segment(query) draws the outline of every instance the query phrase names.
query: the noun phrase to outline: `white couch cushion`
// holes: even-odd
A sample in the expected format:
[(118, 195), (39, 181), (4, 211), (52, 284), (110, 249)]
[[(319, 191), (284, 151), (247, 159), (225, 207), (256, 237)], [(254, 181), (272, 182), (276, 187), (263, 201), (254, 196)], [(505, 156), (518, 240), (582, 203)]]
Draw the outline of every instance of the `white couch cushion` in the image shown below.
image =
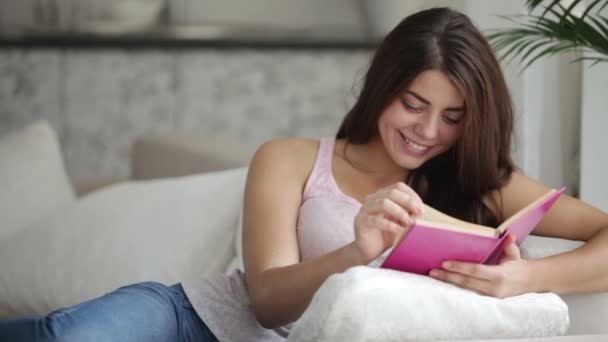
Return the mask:
[(22, 227), (32, 222), (38, 218), (73, 202), (75, 198), (74, 192), (66, 174), (64, 165), (56, 135), (54, 131), (46, 121), (37, 121), (20, 130), (11, 133), (0, 138), (0, 216), (2, 221), (0, 228), (0, 240), (7, 238)]
[(544, 337), (564, 334), (568, 327), (568, 307), (556, 294), (528, 294), (502, 299), (479, 295), (429, 277), (403, 272), (360, 266), (342, 273), (333, 275), (325, 281), (314, 297), (310, 305), (291, 331), (289, 341), (414, 341), (459, 340), (482, 338)]
[(242, 247), (242, 240), (243, 218), (243, 210), (241, 206), (240, 210), (238, 222), (236, 226), (236, 231), (234, 241), (234, 250), (236, 254), (229, 264), (225, 271), (225, 274), (231, 274), (234, 270), (238, 269), (240, 270), (244, 270), (244, 265)]
[(10, 240), (0, 241), (0, 311), (13, 315), (32, 313), (45, 313), (56, 308), (72, 305), (87, 299), (98, 296), (126, 284), (151, 280), (171, 284), (187, 279), (222, 272), (234, 254), (233, 245), (236, 224), (241, 206), (246, 169), (233, 170), (169, 179), (122, 183), (100, 190), (83, 198), (70, 207), (36, 223), (14, 235)]
[[(456, 301), (451, 301), (447, 291), (427, 291), (435, 280), (429, 277), (420, 282), (420, 291), (414, 295), (407, 293), (413, 285), (409, 278), (416, 275), (387, 273), (382, 270), (357, 268), (329, 278), (314, 296), (313, 301), (295, 326), (290, 337), (290, 341), (314, 341), (347, 340), (351, 341), (378, 340), (381, 335), (387, 340), (401, 340), (423, 338), (420, 334), (427, 334), (425, 338), (438, 339), (444, 337), (448, 339), (465, 338), (490, 338), (514, 336), (519, 332), (528, 336), (538, 336), (562, 333), (563, 324), (561, 306), (555, 301), (554, 322), (527, 316), (526, 311), (530, 306), (516, 297), (508, 302), (486, 301), (486, 308), (481, 311), (487, 322), (490, 317), (502, 317), (496, 327), (500, 333), (485, 335), (495, 322), (485, 325), (477, 325), (471, 318), (480, 312), (465, 312), (466, 308), (455, 306), (457, 301), (463, 303), (462, 299), (478, 300), (474, 294), (461, 291)], [(571, 324), (566, 334), (608, 334), (608, 293), (560, 296), (568, 306)], [(522, 257), (529, 259), (540, 258), (572, 250), (582, 245), (580, 241), (531, 236), (521, 245)], [(449, 307), (456, 310), (446, 316), (444, 311), (437, 311), (437, 317), (424, 316), (425, 320), (420, 321), (421, 315), (414, 316), (418, 307), (422, 307), (425, 298), (430, 299), (425, 305), (437, 302), (437, 298), (442, 298)], [(557, 297), (550, 294), (542, 294), (542, 298), (536, 294), (531, 294), (529, 305), (535, 299), (543, 299), (537, 303), (550, 303)], [(419, 306), (408, 304), (405, 300), (421, 301)], [(454, 293), (459, 291), (446, 285), (443, 289)], [(414, 324), (418, 323), (419, 330), (411, 329), (412, 318)], [(513, 310), (524, 310), (523, 315), (515, 314)], [(518, 301), (519, 307), (508, 307)], [(526, 325), (525, 319), (530, 319), (531, 325)], [(537, 307), (527, 313), (541, 309)]]
[[(608, 292), (603, 293), (562, 295), (562, 299), (568, 304), (570, 317), (570, 327), (568, 331), (568, 335), (589, 334), (608, 334), (608, 298)], [(529, 236), (524, 242), (521, 247), (522, 256), (527, 259), (532, 259), (545, 257), (574, 249), (582, 245), (584, 242), (561, 239), (541, 237), (537, 236)]]

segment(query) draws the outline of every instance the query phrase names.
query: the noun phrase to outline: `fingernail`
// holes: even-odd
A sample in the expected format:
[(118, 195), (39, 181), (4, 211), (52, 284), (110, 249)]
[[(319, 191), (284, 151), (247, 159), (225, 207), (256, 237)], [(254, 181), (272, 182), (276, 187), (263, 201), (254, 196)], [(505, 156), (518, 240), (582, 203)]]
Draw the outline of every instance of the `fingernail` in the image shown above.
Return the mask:
[(436, 277), (439, 276), (439, 271), (435, 270), (431, 270), (429, 275), (432, 277)]
[(448, 269), (452, 267), (452, 264), (449, 262), (444, 262), (442, 265), (443, 268)]

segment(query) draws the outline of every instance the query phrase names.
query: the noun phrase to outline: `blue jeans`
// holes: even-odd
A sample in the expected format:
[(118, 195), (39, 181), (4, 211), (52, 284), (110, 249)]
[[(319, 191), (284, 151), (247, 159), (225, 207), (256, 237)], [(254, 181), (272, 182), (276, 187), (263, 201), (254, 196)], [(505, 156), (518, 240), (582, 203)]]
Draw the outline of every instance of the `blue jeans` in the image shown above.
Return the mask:
[(87, 301), (73, 307), (60, 309), (45, 316), (32, 316), (0, 321), (0, 341), (18, 342), (23, 341), (33, 342), (40, 341), (82, 342), (131, 341), (137, 342), (186, 341), (217, 341), (217, 339), (195, 312), (180, 284), (169, 286), (153, 282), (145, 282), (120, 288), (99, 298)]

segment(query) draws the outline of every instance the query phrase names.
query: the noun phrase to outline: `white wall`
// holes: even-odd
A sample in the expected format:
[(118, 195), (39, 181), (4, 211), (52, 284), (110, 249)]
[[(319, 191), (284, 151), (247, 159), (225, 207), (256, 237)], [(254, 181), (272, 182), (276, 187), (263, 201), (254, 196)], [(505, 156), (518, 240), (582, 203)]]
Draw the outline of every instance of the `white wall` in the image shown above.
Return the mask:
[(581, 198), (603, 210), (608, 212), (608, 153), (607, 149), (608, 131), (608, 63), (600, 63), (590, 68), (591, 63), (586, 62), (583, 68), (582, 124), (581, 139)]
[[(569, 194), (576, 194), (578, 190), (578, 170), (580, 95), (580, 64), (568, 63), (574, 56), (566, 55), (557, 57), (543, 58), (524, 71), (520, 73), (522, 65), (516, 60), (511, 64), (503, 64), (503, 68), (514, 102), (516, 120), (515, 144), (513, 153), (515, 161), (525, 174), (553, 187), (567, 186)], [(506, 28), (513, 24), (497, 17), (497, 15), (521, 14), (527, 13), (522, 1), (480, 0), (467, 0), (466, 12), (482, 30), (487, 31), (496, 28)]]
[(522, 167), (527, 174), (540, 180), (552, 187), (567, 186), (570, 194), (578, 194), (580, 120), (580, 64), (570, 62), (575, 56), (571, 54), (561, 56), (545, 58), (535, 64), (523, 74), (523, 78), (521, 123), (523, 151), (523, 160)]
[[(591, 67), (591, 62), (586, 61), (583, 65), (582, 72), (582, 112), (581, 135), (581, 198), (607, 212), (608, 212), (608, 183), (605, 179), (608, 175), (608, 154), (606, 147), (608, 124), (608, 62), (603, 62)], [(608, 6), (601, 11), (604, 17), (608, 16)]]

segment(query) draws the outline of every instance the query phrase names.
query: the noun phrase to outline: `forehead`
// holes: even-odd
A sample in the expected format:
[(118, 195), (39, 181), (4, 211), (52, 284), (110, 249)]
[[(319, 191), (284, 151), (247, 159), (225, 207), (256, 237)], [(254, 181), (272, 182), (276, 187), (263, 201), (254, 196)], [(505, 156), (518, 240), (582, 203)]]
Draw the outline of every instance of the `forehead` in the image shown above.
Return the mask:
[(464, 103), (464, 97), (448, 76), (443, 72), (436, 70), (427, 70), (417, 75), (405, 90), (406, 94), (408, 90), (413, 92), (423, 97), (433, 104), (439, 105), (441, 104), (451, 106), (462, 106)]

